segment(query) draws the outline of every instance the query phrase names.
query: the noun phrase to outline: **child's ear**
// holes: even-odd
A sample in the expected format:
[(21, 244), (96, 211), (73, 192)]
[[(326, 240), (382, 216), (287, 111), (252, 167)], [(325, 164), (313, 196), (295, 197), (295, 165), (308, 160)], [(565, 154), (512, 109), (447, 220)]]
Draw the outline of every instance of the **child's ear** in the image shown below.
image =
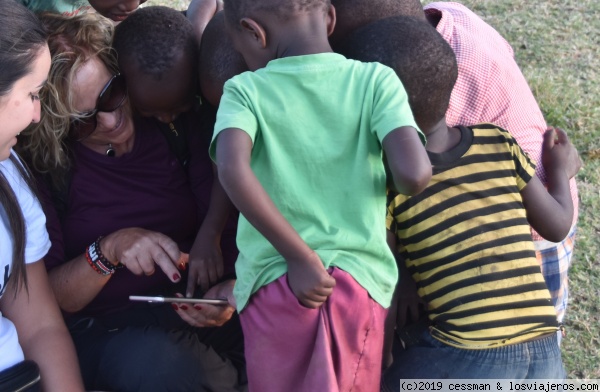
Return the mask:
[(259, 44), (262, 49), (266, 48), (266, 33), (263, 27), (258, 23), (254, 20), (250, 18), (242, 18), (240, 21), (240, 25), (245, 33), (248, 33), (252, 38), (255, 41)]
[(334, 5), (330, 5), (326, 16), (327, 26), (327, 35), (330, 36), (334, 30), (336, 23), (336, 13)]

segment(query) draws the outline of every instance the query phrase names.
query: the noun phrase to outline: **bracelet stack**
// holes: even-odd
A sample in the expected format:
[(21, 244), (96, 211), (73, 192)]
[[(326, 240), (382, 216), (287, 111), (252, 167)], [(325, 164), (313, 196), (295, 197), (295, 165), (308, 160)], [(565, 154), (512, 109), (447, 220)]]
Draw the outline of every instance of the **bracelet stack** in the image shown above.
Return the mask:
[(106, 259), (102, 253), (100, 247), (100, 241), (103, 237), (101, 235), (98, 239), (87, 247), (85, 252), (85, 256), (88, 263), (96, 272), (104, 276), (111, 275), (119, 268), (123, 266), (119, 264), (115, 265), (113, 264)]

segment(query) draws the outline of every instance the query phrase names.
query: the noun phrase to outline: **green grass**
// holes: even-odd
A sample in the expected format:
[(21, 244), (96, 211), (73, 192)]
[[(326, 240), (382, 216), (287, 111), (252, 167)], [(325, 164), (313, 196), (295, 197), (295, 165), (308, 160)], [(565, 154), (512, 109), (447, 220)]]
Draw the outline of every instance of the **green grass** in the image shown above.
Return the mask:
[(559, 126), (568, 131), (571, 139), (582, 155), (584, 166), (577, 177), (581, 202), (579, 213), (578, 232), (573, 264), (569, 274), (571, 295), (566, 317), (567, 337), (563, 341), (563, 358), (570, 378), (600, 379), (600, 235), (600, 221), (594, 213), (600, 211), (600, 108), (600, 81), (599, 77), (600, 61), (595, 53), (600, 43), (600, 2), (593, 0), (576, 1), (568, 0), (553, 1), (489, 0), (464, 0), (463, 4), (470, 8), (498, 30), (513, 46), (516, 58), (536, 97), (549, 124)]
[[(600, 2), (596, 0), (528, 0), (464, 0), (460, 1), (479, 15), (502, 34), (513, 47), (517, 61), (537, 98), (549, 124), (561, 127), (567, 131), (583, 157), (584, 167), (577, 176), (581, 201), (577, 240), (574, 259), (570, 274), (571, 299), (566, 318), (567, 336), (563, 341), (563, 358), (570, 378), (600, 379), (600, 225), (594, 213), (600, 211), (600, 100), (599, 60), (595, 53), (600, 44)], [(169, 5), (177, 9), (185, 9), (188, 0), (150, 0), (147, 4)]]

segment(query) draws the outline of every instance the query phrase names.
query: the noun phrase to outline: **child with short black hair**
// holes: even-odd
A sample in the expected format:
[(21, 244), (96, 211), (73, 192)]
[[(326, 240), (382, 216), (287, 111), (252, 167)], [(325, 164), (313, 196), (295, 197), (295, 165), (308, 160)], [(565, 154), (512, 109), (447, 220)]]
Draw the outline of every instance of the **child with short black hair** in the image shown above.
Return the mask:
[[(225, 4), (225, 25), (236, 49), (241, 53), (251, 71), (235, 76), (226, 83), (219, 107), (211, 150), (223, 187), (242, 214), (238, 231), (239, 256), (236, 265), (238, 279), (234, 291), (244, 331), (249, 387), (256, 391), (378, 390), (383, 333), (383, 322), (397, 277), (395, 261), (385, 242), (385, 212), (386, 179), (382, 155), (383, 150), (396, 187), (404, 194), (417, 194), (426, 186), (431, 175), (431, 167), (423, 147), (424, 140), (413, 119), (401, 83), (391, 69), (375, 63), (367, 64), (349, 60), (332, 52), (327, 38), (335, 25), (335, 12), (328, 0), (301, 1), (297, 0), (228, 0)], [(356, 309), (349, 318), (349, 309)]]
[(208, 23), (203, 31), (200, 49), (198, 72), (201, 92), (204, 99), (215, 108), (218, 108), (225, 82), (234, 76), (239, 74), (248, 70), (246, 63), (240, 53), (236, 51), (225, 29), (224, 11), (218, 11)]
[(537, 263), (528, 223), (551, 241), (560, 241), (568, 232), (572, 222), (573, 207), (569, 191), (569, 178), (577, 172), (580, 164), (573, 146), (561, 130), (548, 131), (545, 136), (542, 161), (548, 174), (548, 193), (535, 175), (535, 165), (508, 132), (492, 124), (451, 127), (446, 126), (445, 116), (451, 92), (457, 77), (457, 66), (453, 50), (432, 26), (423, 21), (408, 17), (394, 17), (380, 20), (358, 30), (348, 37), (340, 51), (349, 57), (365, 61), (378, 61), (393, 68), (405, 86), (416, 122), (428, 137), (427, 150), (433, 166), (433, 177), (427, 188), (417, 196), (394, 194), (389, 198), (387, 225), (399, 241), (398, 250), (417, 285), (419, 294), (427, 303), (431, 328), (422, 335), (420, 342), (395, 356), (393, 366), (386, 372), (385, 387), (398, 391), (401, 378), (478, 378), (511, 379), (560, 378), (565, 376), (557, 340), (557, 322), (549, 293)]
[[(118, 56), (119, 67), (126, 80), (130, 101), (136, 112), (145, 117), (154, 117), (156, 125), (166, 137), (172, 150), (187, 171), (198, 161), (190, 150), (191, 140), (199, 137), (209, 141), (214, 123), (216, 109), (202, 102), (198, 84), (199, 44), (191, 22), (179, 11), (163, 6), (148, 6), (138, 11), (116, 26), (112, 45)], [(235, 244), (228, 238), (235, 238), (236, 222), (236, 212), (218, 182), (214, 180), (210, 197), (210, 204), (206, 216), (200, 217), (203, 221), (190, 252), (188, 282), (186, 289), (186, 297), (204, 293), (212, 286), (233, 276), (233, 261), (238, 253)], [(200, 319), (203, 315), (190, 308), (186, 313), (179, 308), (179, 313), (190, 319)], [(196, 192), (205, 192), (199, 178), (189, 177)]]
[(198, 42), (191, 22), (179, 11), (163, 6), (143, 7), (116, 26), (112, 45), (118, 55), (119, 70), (125, 76), (132, 106), (144, 117), (155, 117), (163, 123), (173, 122), (179, 115), (192, 109), (197, 99), (197, 86)]

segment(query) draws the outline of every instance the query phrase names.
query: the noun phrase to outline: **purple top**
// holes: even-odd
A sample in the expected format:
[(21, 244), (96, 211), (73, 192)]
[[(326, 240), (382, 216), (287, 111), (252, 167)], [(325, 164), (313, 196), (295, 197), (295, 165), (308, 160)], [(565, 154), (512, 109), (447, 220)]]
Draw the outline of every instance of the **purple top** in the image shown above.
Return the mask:
[[(210, 135), (203, 135), (198, 126), (200, 118), (197, 113), (188, 113), (182, 121), (187, 121), (189, 148), (191, 155), (187, 174), (153, 119), (135, 118), (135, 140), (132, 151), (120, 157), (108, 157), (92, 151), (80, 143), (75, 143), (73, 151), (73, 173), (69, 191), (67, 208), (62, 226), (52, 205), (49, 189), (42, 189), (42, 197), (47, 216), (47, 226), (53, 246), (44, 259), (49, 270), (83, 253), (86, 247), (101, 235), (107, 235), (123, 228), (138, 227), (163, 233), (173, 239), (185, 253), (189, 251), (209, 205), (213, 176), (212, 164), (208, 154)], [(128, 295), (145, 295), (165, 293), (183, 292), (184, 286), (176, 287), (158, 267), (153, 276), (137, 276), (125, 269), (118, 270), (93, 301), (77, 314), (94, 316), (112, 312), (131, 306)], [(237, 251), (235, 244), (235, 224), (231, 221), (223, 235), (222, 246), (226, 274), (233, 272)], [(181, 282), (185, 284), (186, 278), (185, 274)]]

